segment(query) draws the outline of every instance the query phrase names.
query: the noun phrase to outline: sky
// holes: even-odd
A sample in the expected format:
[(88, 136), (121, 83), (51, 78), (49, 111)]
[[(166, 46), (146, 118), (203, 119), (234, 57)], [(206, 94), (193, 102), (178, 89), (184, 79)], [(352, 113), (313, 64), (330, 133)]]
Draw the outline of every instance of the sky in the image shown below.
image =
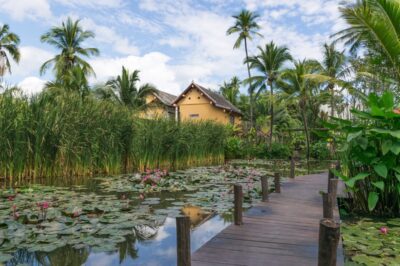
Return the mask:
[(249, 51), (251, 55), (257, 53), (257, 46), (263, 46), (272, 40), (279, 45), (286, 45), (296, 59), (310, 58), (321, 59), (322, 55), (321, 47), (324, 42), (330, 42), (330, 35), (346, 26), (340, 18), (339, 8), (339, 0), (0, 0), (0, 24), (9, 24), (11, 31), (19, 35), (20, 39), (21, 60), (19, 64), (12, 63), (12, 74), (4, 77), (7, 85), (19, 85), (28, 95), (39, 92), (45, 82), (52, 79), (53, 75), (51, 71), (41, 76), (38, 71), (41, 65), (56, 54), (57, 50), (47, 44), (40, 42), (40, 36), (54, 26), (60, 25), (68, 16), (79, 20), (84, 29), (93, 31), (96, 37), (84, 43), (89, 47), (97, 47), (100, 51), (100, 56), (88, 59), (97, 76), (90, 78), (91, 84), (101, 83), (119, 74), (123, 65), (131, 70), (139, 69), (142, 83), (151, 83), (161, 90), (177, 95), (193, 81), (212, 89), (218, 89), (219, 85), (236, 75), (242, 78), (246, 78), (246, 69), (243, 63), (244, 47), (234, 50), (233, 46), (237, 36), (227, 36), (226, 31), (234, 22), (232, 15), (239, 13), (243, 9), (248, 9), (260, 15), (259, 23), (263, 37), (257, 37), (250, 42)]

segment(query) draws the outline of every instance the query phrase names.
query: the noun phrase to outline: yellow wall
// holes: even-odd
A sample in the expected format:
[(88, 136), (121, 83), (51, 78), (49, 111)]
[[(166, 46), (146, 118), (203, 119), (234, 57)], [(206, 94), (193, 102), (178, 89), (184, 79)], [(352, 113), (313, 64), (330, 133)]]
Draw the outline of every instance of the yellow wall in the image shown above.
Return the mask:
[(156, 118), (166, 118), (170, 117), (167, 110), (159, 101), (154, 95), (150, 94), (148, 94), (145, 99), (147, 107), (146, 109), (140, 112), (140, 117), (143, 118), (147, 118), (151, 119)]
[[(222, 123), (226, 124), (230, 123), (230, 115), (228, 111), (226, 112), (222, 109), (210, 104), (210, 100), (208, 100), (206, 96), (200, 94), (202, 93), (196, 89), (192, 89), (187, 92), (184, 98), (181, 99), (178, 103), (180, 114), (180, 120), (211, 120)], [(235, 116), (235, 124), (240, 123), (240, 116), (236, 114), (232, 114)], [(196, 117), (193, 115), (198, 115)]]

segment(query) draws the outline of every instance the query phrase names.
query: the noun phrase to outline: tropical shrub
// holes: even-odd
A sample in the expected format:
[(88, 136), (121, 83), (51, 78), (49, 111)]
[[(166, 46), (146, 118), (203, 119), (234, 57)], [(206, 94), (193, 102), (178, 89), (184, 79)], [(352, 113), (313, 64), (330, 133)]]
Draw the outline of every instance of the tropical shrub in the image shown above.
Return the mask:
[(336, 138), (340, 141), (341, 145), (339, 152), (342, 167), (342, 171), (336, 173), (344, 181), (352, 197), (352, 204), (351, 209), (357, 212), (378, 214), (381, 215), (400, 215), (400, 205), (400, 110), (395, 107), (394, 96), (391, 92), (386, 91), (380, 98), (375, 94), (371, 94), (365, 99), (366, 111), (352, 110), (355, 119), (351, 120), (334, 119), (332, 123), (326, 125), (333, 131)]
[(236, 136), (232, 136), (227, 138), (225, 148), (225, 155), (227, 159), (238, 159), (243, 158), (243, 140), (240, 138)]

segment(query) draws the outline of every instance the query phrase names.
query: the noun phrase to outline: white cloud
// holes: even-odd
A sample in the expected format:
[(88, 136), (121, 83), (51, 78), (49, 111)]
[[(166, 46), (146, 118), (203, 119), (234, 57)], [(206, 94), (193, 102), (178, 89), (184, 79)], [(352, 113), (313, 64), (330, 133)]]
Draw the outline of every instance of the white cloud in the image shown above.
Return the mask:
[(140, 77), (141, 83), (149, 83), (153, 84), (159, 89), (170, 93), (177, 94), (181, 91), (181, 85), (177, 79), (174, 70), (168, 63), (171, 59), (164, 54), (157, 52), (152, 52), (141, 57), (139, 56), (132, 56), (113, 58), (101, 58), (90, 60), (90, 63), (96, 72), (97, 82), (103, 82), (112, 77), (119, 75), (123, 65), (131, 71), (136, 69), (140, 70)]
[(83, 6), (93, 8), (105, 7), (106, 8), (115, 8), (120, 7), (123, 5), (123, 1), (121, 0), (72, 0), (55, 0), (58, 2), (64, 5), (69, 6)]
[(42, 91), (46, 82), (46, 81), (36, 77), (31, 76), (24, 79), (20, 82), (19, 82), (17, 86), (22, 89), (23, 93), (29, 96), (36, 94)]
[(37, 47), (31, 46), (20, 46), (21, 59), (18, 65), (14, 61), (12, 64), (12, 74), (16, 76), (23, 77), (31, 75), (38, 75), (40, 66), (46, 61), (52, 58), (54, 54), (46, 50), (41, 49)]
[(21, 21), (26, 19), (43, 20), (49, 20), (52, 18), (52, 14), (49, 2), (46, 0), (0, 0), (0, 12), (8, 15), (12, 18), (16, 20)]
[(154, 34), (161, 33), (163, 29), (161, 25), (160, 24), (153, 21), (148, 18), (144, 19), (145, 18), (140, 17), (136, 14), (131, 12), (120, 12), (117, 17), (122, 23), (127, 25), (132, 26), (136, 29), (138, 29), (144, 32), (149, 32)]
[(138, 47), (133, 44), (128, 38), (120, 35), (112, 28), (98, 24), (90, 18), (86, 18), (81, 20), (82, 26), (86, 29), (92, 30), (96, 34), (95, 41), (101, 42), (106, 44), (110, 44), (115, 51), (121, 54), (130, 55), (138, 55), (139, 51)]

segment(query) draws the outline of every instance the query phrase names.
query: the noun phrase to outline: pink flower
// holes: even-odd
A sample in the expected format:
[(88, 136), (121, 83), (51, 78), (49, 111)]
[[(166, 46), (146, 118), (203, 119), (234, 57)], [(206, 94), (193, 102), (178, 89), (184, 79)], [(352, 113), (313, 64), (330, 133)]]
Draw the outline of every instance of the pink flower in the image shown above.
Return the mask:
[(126, 195), (124, 193), (121, 197), (122, 200), (125, 200), (126, 199)]
[(13, 211), (15, 211), (17, 207), (14, 203), (12, 206)]
[(49, 203), (45, 201), (45, 202), (42, 203), (42, 208), (45, 209), (49, 208)]
[(141, 194), (143, 193), (139, 194), (139, 198), (140, 200), (144, 200), (144, 198), (145, 198), (143, 194)]
[(77, 217), (81, 214), (77, 211), (73, 212), (73, 217)]
[(381, 233), (386, 235), (387, 233), (388, 235), (388, 231), (389, 231), (387, 227), (381, 227), (380, 230)]
[(13, 201), (14, 200), (14, 196), (10, 196), (6, 199), (8, 199), (8, 201)]
[(14, 219), (18, 219), (20, 216), (21, 215), (17, 212), (15, 212), (14, 215)]

